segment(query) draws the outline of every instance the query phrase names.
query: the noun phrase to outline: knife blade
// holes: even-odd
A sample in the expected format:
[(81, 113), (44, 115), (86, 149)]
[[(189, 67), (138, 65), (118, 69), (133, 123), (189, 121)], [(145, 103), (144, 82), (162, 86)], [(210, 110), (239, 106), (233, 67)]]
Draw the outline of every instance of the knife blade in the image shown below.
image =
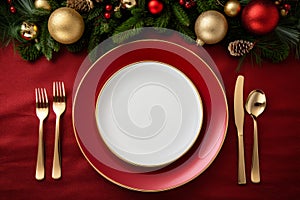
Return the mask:
[(237, 129), (238, 141), (238, 184), (246, 184), (245, 166), (244, 147), (243, 135), (244, 119), (244, 107), (243, 98), (244, 80), (244, 76), (240, 75), (237, 78), (235, 87), (234, 96), (234, 112), (235, 124)]

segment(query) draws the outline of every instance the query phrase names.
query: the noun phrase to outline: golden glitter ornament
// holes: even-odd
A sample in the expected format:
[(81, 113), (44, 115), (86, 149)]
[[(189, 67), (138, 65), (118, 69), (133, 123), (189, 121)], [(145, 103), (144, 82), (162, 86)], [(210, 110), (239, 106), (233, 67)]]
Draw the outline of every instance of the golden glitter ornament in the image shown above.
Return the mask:
[(36, 8), (41, 8), (47, 10), (51, 10), (51, 7), (48, 1), (46, 0), (35, 0), (34, 4)]
[(38, 32), (38, 28), (34, 23), (24, 22), (23, 22), (20, 29), (20, 34), (22, 38), (28, 41), (32, 40), (37, 38)]
[(238, 15), (240, 13), (241, 9), (241, 5), (239, 1), (237, 0), (229, 0), (229, 2), (228, 0), (224, 6), (224, 11), (226, 15), (230, 17), (234, 17)]
[(78, 12), (71, 8), (66, 7), (62, 7), (55, 10), (50, 16), (48, 22), (48, 29), (50, 34), (53, 38), (55, 40), (63, 44), (70, 44), (74, 43), (80, 39), (83, 34), (84, 30), (84, 21), (82, 17)]
[(122, 9), (123, 8), (130, 9), (134, 7), (135, 5), (136, 7), (137, 2), (136, 4), (136, 0), (121, 0)]
[(228, 28), (228, 24), (226, 18), (220, 12), (212, 10), (210, 10), (202, 13), (197, 19), (195, 23), (195, 32), (197, 37), (196, 41), (198, 45), (211, 44), (215, 44), (219, 42), (226, 36)]

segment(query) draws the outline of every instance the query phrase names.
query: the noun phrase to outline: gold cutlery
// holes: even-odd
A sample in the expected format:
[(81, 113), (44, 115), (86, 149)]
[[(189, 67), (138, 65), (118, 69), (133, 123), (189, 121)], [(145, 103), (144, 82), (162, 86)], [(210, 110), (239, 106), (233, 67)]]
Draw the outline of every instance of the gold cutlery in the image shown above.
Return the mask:
[(236, 82), (234, 94), (234, 110), (235, 124), (237, 129), (238, 141), (238, 184), (246, 184), (245, 166), (244, 149), (243, 133), (244, 121), (244, 110), (243, 97), (244, 77), (241, 75), (239, 75)]
[(39, 119), (39, 127), (38, 146), (37, 160), (36, 167), (36, 171), (35, 178), (38, 180), (43, 180), (45, 176), (44, 157), (44, 149), (43, 130), (43, 123), (47, 116), (48, 116), (49, 110), (49, 105), (46, 90), (45, 88), (37, 88), (35, 89), (36, 103), (36, 114)]
[(256, 120), (259, 115), (265, 110), (266, 106), (266, 97), (263, 91), (259, 90), (253, 90), (249, 95), (246, 102), (245, 107), (246, 111), (250, 114), (253, 120), (254, 132), (253, 154), (252, 156), (251, 181), (254, 183), (259, 183), (260, 181), (260, 172), (259, 161), (258, 144), (258, 140), (257, 121)]
[(63, 82), (53, 82), (53, 110), (56, 115), (55, 139), (54, 146), (53, 166), (52, 167), (52, 178), (57, 179), (61, 178), (61, 165), (60, 136), (60, 118), (61, 116), (64, 112), (66, 108), (66, 98), (64, 84)]

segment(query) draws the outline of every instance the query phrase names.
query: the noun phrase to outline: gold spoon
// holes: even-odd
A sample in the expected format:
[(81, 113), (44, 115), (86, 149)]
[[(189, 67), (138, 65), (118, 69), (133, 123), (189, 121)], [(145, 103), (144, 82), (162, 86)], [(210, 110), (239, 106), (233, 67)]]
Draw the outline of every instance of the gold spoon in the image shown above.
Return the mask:
[(253, 90), (249, 95), (246, 101), (245, 107), (246, 111), (250, 114), (253, 120), (254, 126), (254, 140), (253, 149), (252, 162), (251, 175), (251, 179), (253, 183), (259, 183), (260, 181), (259, 157), (258, 152), (258, 138), (257, 123), (256, 118), (265, 110), (266, 106), (266, 97), (263, 91), (259, 90)]

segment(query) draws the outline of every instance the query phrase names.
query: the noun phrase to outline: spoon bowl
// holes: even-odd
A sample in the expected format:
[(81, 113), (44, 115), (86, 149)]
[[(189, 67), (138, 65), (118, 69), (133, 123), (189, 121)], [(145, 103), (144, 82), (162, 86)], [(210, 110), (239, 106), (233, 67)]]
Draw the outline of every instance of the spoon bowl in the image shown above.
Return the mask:
[(265, 110), (266, 106), (266, 96), (263, 91), (259, 90), (253, 90), (249, 95), (246, 101), (246, 103), (245, 107), (247, 112), (251, 115), (256, 118)]
[(256, 118), (260, 115), (262, 114), (266, 107), (266, 96), (263, 91), (259, 90), (253, 90), (249, 95), (246, 101), (245, 107), (246, 111), (250, 114), (253, 120), (254, 128), (253, 152), (252, 159), (251, 177), (251, 181), (254, 183), (259, 183), (260, 181), (259, 157), (258, 152), (258, 138), (257, 123)]

